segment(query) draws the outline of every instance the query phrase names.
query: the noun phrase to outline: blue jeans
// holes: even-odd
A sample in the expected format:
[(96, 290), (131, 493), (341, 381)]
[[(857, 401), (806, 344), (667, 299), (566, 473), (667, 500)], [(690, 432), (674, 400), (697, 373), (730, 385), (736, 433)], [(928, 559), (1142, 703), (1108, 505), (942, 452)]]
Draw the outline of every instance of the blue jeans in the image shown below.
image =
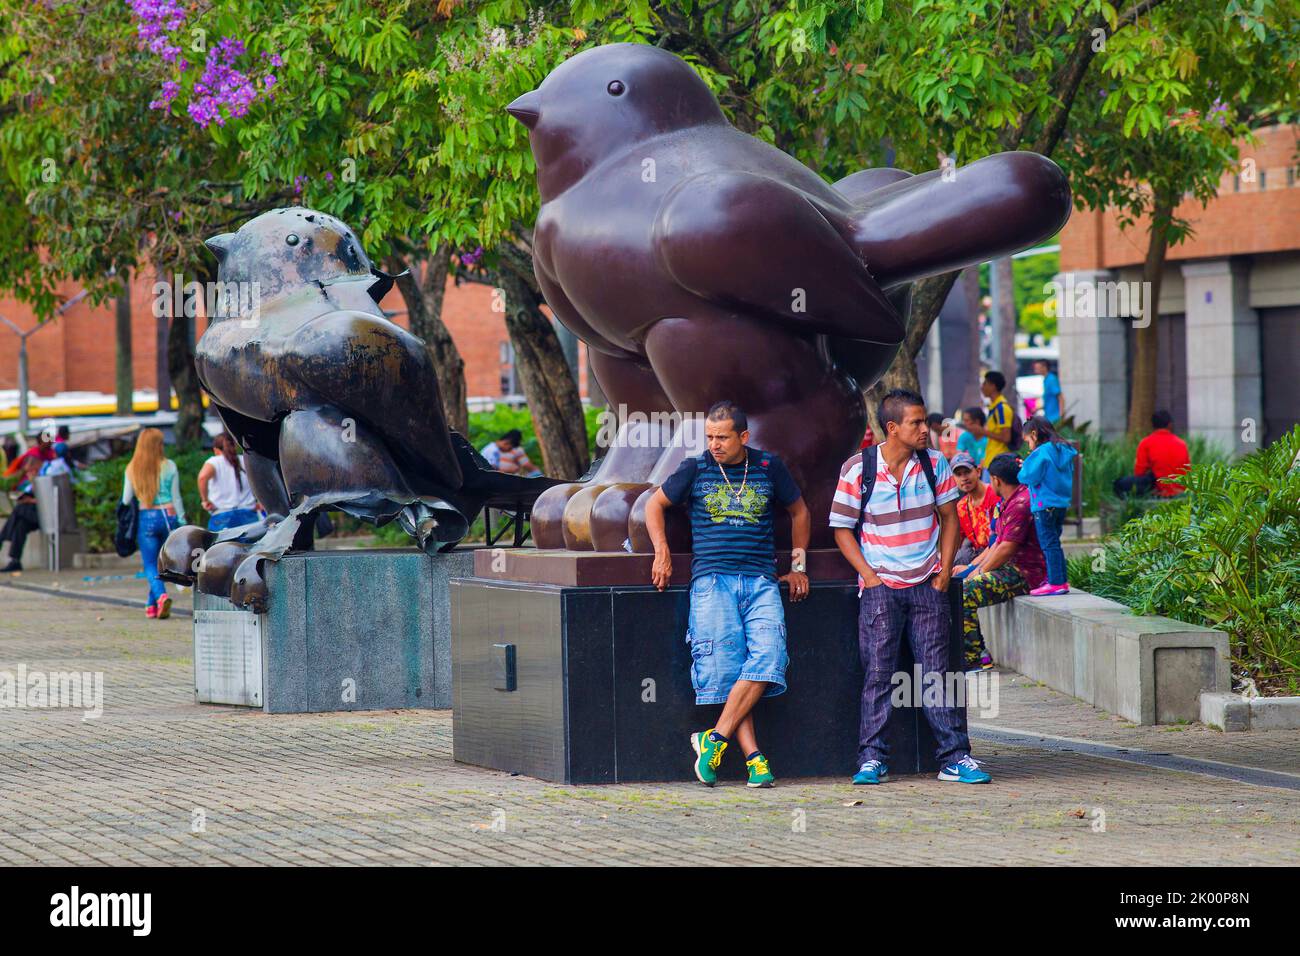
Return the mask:
[(788, 665), (784, 611), (777, 581), (760, 575), (709, 573), (695, 577), (691, 584), (688, 636), (693, 662), (690, 671), (698, 705), (724, 703), (737, 680), (769, 683), (763, 697), (777, 696), (786, 690), (785, 672)]
[[(936, 591), (927, 580), (909, 587), (893, 588), (886, 584), (864, 589), (860, 597), (859, 630), (860, 659), (865, 673), (860, 712), (859, 765), (873, 759), (888, 762), (889, 746), (886, 732), (892, 709), (892, 700), (902, 641), (908, 640), (914, 661), (922, 666), (922, 675), (938, 674), (941, 687), (952, 669), (949, 657), (949, 638), (951, 622), (950, 599), (947, 593)], [(965, 708), (943, 699), (930, 706), (922, 698), (923, 711), (936, 741), (936, 758), (942, 767), (970, 754)], [(961, 582), (953, 581), (950, 587), (961, 587)]]
[(161, 509), (142, 509), (139, 512), (137, 541), (143, 564), (144, 571), (149, 584), (149, 603), (153, 604), (166, 593), (165, 584), (158, 576), (157, 561), (161, 549), (168, 535), (180, 525), (178, 519)]
[(1060, 537), (1067, 509), (1063, 507), (1050, 507), (1032, 513), (1039, 544), (1045, 559), (1048, 584), (1067, 584), (1065, 558), (1060, 542)]
[(258, 513), (251, 509), (231, 509), (211, 514), (208, 521), (207, 530), (216, 532), (258, 521)]

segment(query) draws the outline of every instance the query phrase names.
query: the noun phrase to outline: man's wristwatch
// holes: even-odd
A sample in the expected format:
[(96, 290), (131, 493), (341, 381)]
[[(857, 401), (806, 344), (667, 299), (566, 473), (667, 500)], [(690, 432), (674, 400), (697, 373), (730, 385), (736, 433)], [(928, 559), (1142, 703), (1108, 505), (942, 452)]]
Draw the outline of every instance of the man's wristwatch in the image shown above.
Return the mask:
[(806, 557), (801, 557), (792, 559), (791, 570), (794, 573), (806, 573)]

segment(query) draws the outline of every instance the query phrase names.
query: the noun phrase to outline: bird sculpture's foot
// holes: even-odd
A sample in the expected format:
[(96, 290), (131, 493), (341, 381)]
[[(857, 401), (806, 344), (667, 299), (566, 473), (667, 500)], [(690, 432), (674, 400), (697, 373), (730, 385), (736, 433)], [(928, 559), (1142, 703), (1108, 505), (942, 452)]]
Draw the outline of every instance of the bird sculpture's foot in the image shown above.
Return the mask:
[(190, 587), (194, 586), (202, 559), (215, 540), (215, 533), (194, 525), (185, 525), (169, 533), (159, 554), (157, 564), (159, 577), (166, 581)]

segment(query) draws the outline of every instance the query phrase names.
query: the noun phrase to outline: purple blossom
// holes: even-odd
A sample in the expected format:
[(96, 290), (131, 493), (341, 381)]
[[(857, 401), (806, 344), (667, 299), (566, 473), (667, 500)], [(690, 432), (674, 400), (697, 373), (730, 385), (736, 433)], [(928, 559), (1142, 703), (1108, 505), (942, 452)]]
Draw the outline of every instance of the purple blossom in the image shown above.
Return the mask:
[(244, 44), (235, 38), (222, 37), (208, 53), (203, 72), (194, 85), (193, 98), (187, 109), (190, 116), (200, 127), (205, 128), (213, 122), (223, 127), (226, 119), (246, 116), (260, 91), (251, 77), (234, 66), (236, 59), (245, 52)]
[(173, 80), (168, 80), (163, 83), (159, 98), (152, 101), (148, 104), (150, 109), (169, 109), (171, 103), (179, 93), (179, 84)]
[(309, 181), (309, 177), (305, 175), (299, 175), (294, 178), (293, 185), (293, 191), (295, 195), (300, 195), (304, 184)]
[(468, 267), (472, 267), (479, 261), (484, 254), (484, 247), (478, 246), (473, 252), (461, 252), (459, 256), (462, 265)]
[[(237, 38), (223, 36), (208, 52), (201, 75), (195, 82), (191, 100), (185, 109), (192, 120), (205, 130), (213, 122), (222, 127), (228, 118), (244, 117), (259, 96), (272, 97), (277, 78), (273, 73), (257, 78), (239, 69), (236, 63), (247, 51), (245, 44)], [(184, 27), (188, 15), (180, 0), (126, 0), (136, 22), (137, 36), (141, 45), (175, 68), (178, 76), (188, 72), (191, 63), (180, 56), (181, 48), (173, 42), (175, 34)], [(165, 81), (158, 97), (149, 104), (151, 109), (168, 109), (180, 92), (180, 83), (175, 79)], [(262, 58), (277, 67), (283, 63), (278, 53), (263, 53)]]

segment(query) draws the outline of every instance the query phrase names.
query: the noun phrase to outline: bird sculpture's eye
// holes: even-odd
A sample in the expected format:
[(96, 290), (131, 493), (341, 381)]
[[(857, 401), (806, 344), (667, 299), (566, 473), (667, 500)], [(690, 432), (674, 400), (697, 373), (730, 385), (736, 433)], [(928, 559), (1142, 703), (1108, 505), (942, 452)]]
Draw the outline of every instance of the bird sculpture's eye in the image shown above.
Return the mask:
[(299, 237), (295, 234), (291, 234), (286, 237), (286, 243), (291, 246), (296, 246), (299, 242)]
[(625, 90), (625, 85), (620, 81), (616, 80), (610, 82), (607, 88), (609, 94), (613, 96), (619, 96), (623, 94)]

